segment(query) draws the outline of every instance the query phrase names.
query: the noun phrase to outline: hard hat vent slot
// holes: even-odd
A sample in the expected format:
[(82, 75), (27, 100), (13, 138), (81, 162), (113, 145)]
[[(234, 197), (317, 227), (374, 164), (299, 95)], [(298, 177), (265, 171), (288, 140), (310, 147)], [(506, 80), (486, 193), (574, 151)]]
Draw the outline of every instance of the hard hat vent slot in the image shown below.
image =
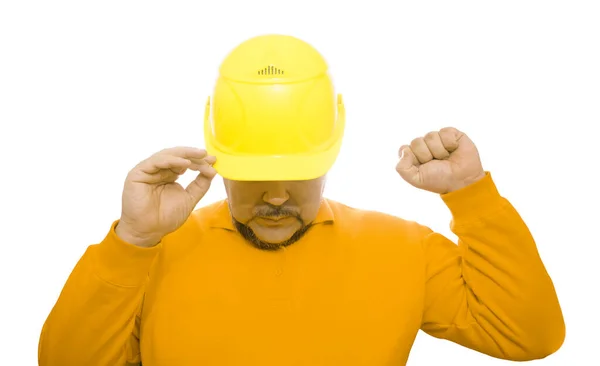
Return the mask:
[(258, 75), (283, 75), (285, 71), (274, 66), (271, 65), (257, 71)]

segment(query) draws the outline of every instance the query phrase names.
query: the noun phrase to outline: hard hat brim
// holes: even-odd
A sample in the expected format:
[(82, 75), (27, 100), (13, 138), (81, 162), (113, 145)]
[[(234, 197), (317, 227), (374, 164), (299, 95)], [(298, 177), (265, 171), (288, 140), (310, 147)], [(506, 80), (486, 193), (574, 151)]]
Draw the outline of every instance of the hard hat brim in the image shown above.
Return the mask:
[(216, 162), (213, 166), (219, 175), (226, 179), (240, 181), (298, 181), (315, 179), (325, 175), (334, 164), (340, 152), (345, 130), (346, 116), (342, 95), (338, 95), (338, 110), (337, 123), (331, 144), (325, 149), (304, 154), (272, 155), (255, 155), (233, 154), (224, 151), (213, 139), (210, 120), (210, 97), (206, 103), (204, 121), (205, 147), (208, 154), (216, 157)]
[(258, 156), (243, 156), (231, 155), (223, 152), (208, 143), (206, 147), (208, 153), (216, 157), (215, 169), (219, 175), (226, 179), (238, 181), (298, 181), (315, 179), (324, 175), (328, 172), (335, 162), (340, 150), (341, 144), (341, 139), (339, 139), (329, 149), (308, 155)]

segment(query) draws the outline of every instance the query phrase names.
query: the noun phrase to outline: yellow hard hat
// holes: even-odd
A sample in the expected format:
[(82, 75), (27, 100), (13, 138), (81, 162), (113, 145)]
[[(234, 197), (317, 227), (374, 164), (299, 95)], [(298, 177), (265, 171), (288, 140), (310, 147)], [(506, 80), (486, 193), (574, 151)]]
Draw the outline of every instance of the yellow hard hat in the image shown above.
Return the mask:
[(345, 112), (341, 95), (336, 95), (326, 62), (319, 52), (307, 43), (295, 37), (284, 35), (263, 35), (246, 40), (230, 52), (221, 65), (212, 98), (207, 98), (204, 128), (205, 145), (209, 154), (216, 156), (215, 170), (224, 178), (243, 181), (274, 181), (307, 180), (322, 176), (332, 167), (339, 153), (345, 124)]

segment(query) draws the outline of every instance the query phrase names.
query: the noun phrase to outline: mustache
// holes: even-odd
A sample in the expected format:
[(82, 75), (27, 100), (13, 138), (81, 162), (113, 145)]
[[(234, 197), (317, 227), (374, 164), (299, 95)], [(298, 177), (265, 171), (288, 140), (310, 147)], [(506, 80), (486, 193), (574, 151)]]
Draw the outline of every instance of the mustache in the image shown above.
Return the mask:
[(269, 218), (276, 218), (274, 219), (291, 216), (294, 217), (299, 218), (300, 216), (299, 210), (290, 207), (276, 206), (268, 207), (270, 206), (262, 206), (254, 208), (253, 214), (255, 217), (257, 216)]

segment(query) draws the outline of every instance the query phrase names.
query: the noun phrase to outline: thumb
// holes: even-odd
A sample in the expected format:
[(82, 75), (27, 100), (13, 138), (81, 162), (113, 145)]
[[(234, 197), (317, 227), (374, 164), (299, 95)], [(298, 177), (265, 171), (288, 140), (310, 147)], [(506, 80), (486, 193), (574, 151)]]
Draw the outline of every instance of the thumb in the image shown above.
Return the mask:
[(216, 170), (212, 166), (208, 165), (204, 165), (200, 167), (200, 172), (194, 180), (186, 187), (186, 191), (189, 195), (195, 205), (199, 202), (206, 193), (210, 187), (212, 181), (216, 174)]
[(418, 166), (420, 165), (418, 160), (412, 151), (409, 146), (403, 146), (400, 150), (400, 159), (396, 167), (396, 170), (402, 178), (406, 181), (411, 184), (418, 184), (420, 175)]

